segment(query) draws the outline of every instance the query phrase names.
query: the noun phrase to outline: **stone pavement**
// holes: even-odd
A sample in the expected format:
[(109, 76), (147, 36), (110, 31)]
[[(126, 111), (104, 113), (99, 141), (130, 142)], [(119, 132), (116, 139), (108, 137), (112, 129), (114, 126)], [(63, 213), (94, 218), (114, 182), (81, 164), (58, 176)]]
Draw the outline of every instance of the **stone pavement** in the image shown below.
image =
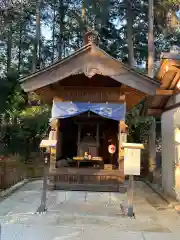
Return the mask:
[(99, 239), (108, 240), (121, 239), (148, 240), (153, 238), (153, 240), (179, 239), (180, 229), (180, 216), (174, 210), (145, 184), (141, 182), (136, 182), (135, 186), (135, 219), (123, 218), (119, 205), (123, 202), (127, 200), (126, 194), (120, 193), (98, 193), (88, 192), (87, 195), (83, 192), (76, 192), (54, 191), (48, 192), (47, 202), (48, 212), (43, 215), (39, 215), (35, 214), (40, 202), (42, 187), (42, 181), (35, 181), (27, 184), (12, 195), (0, 203), (0, 222), (2, 226), (2, 240), (25, 240), (61, 240), (66, 239), (81, 240)]

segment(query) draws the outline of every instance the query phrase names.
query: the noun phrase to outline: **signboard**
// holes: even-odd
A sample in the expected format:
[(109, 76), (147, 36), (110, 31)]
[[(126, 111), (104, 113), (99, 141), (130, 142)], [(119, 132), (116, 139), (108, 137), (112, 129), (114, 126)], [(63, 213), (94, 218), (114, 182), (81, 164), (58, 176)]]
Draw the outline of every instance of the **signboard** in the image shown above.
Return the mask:
[(144, 145), (139, 143), (122, 143), (122, 147), (125, 148), (138, 149), (144, 149)]
[(116, 150), (116, 146), (112, 144), (108, 146), (108, 151), (110, 154), (114, 154)]
[(140, 161), (141, 157), (141, 150), (143, 147), (143, 145), (141, 144), (126, 144), (126, 147), (124, 147), (124, 174), (127, 175), (140, 175), (140, 169), (141, 165)]
[(57, 141), (55, 140), (42, 140), (40, 144), (40, 148), (52, 147), (56, 147), (56, 145)]

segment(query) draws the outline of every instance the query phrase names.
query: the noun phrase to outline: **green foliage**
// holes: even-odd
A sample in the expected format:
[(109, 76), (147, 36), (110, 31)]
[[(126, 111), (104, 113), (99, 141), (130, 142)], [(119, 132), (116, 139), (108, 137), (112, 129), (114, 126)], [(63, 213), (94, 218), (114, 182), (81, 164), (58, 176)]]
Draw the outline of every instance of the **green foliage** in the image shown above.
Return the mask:
[(0, 142), (3, 147), (1, 151), (3, 153), (18, 153), (24, 156), (27, 161), (31, 151), (36, 152), (34, 151), (39, 151), (39, 144), (41, 139), (47, 135), (48, 125), (48, 120), (50, 116), (50, 109), (48, 106), (36, 107), (29, 107), (22, 110), (18, 110), (13, 112), (5, 113), (10, 116), (8, 118), (7, 115), (5, 121), (1, 123), (1, 129)]
[(126, 119), (126, 122), (129, 128), (129, 141), (132, 142), (138, 143), (142, 142), (146, 142), (148, 139), (149, 130), (155, 118), (147, 116), (142, 117), (140, 114), (141, 111), (144, 103), (140, 103), (139, 105), (135, 106), (132, 110), (128, 112)]
[(2, 93), (0, 94), (1, 98), (0, 113), (1, 118), (0, 145), (0, 150), (1, 154), (16, 154), (18, 153), (24, 156), (24, 160), (27, 161), (29, 157), (31, 151), (39, 151), (39, 141), (47, 135), (48, 126), (48, 122), (50, 115), (50, 107), (46, 105), (38, 106), (27, 106), (28, 99), (27, 94), (24, 93), (20, 87), (17, 80), (18, 76), (17, 72), (11, 70), (7, 75), (7, 76), (1, 79), (1, 89)]

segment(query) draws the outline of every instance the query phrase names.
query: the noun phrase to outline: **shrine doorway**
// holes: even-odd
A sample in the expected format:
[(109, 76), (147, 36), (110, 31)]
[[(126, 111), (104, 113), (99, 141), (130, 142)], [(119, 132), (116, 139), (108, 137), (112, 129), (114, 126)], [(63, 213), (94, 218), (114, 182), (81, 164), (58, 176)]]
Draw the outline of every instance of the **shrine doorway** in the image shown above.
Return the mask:
[(98, 156), (103, 158), (104, 164), (108, 164), (117, 165), (118, 161), (118, 147), (116, 149), (116, 153), (111, 157), (108, 151), (108, 146), (111, 144), (118, 146), (118, 123), (117, 121), (101, 117), (94, 113), (90, 113), (86, 112), (77, 116), (64, 119), (61, 120), (61, 126), (59, 130), (61, 133), (61, 154), (60, 158), (72, 158), (76, 156), (84, 156), (84, 152), (89, 152), (93, 157)]

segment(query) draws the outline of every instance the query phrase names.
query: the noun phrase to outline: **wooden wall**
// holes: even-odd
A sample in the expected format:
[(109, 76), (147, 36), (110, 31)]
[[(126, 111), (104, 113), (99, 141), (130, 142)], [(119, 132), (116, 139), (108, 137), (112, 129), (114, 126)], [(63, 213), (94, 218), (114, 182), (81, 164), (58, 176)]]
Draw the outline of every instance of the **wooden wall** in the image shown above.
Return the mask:
[(146, 94), (122, 84), (118, 83), (112, 79), (100, 76), (97, 76), (93, 79), (83, 78), (78, 75), (78, 77), (76, 76), (62, 80), (61, 82), (50, 85), (36, 90), (36, 92), (41, 98), (43, 102), (48, 102), (52, 105), (52, 101), (64, 101), (87, 102), (102, 102), (117, 103), (121, 103), (126, 102), (128, 111), (135, 105), (139, 103), (142, 99), (146, 97)]

